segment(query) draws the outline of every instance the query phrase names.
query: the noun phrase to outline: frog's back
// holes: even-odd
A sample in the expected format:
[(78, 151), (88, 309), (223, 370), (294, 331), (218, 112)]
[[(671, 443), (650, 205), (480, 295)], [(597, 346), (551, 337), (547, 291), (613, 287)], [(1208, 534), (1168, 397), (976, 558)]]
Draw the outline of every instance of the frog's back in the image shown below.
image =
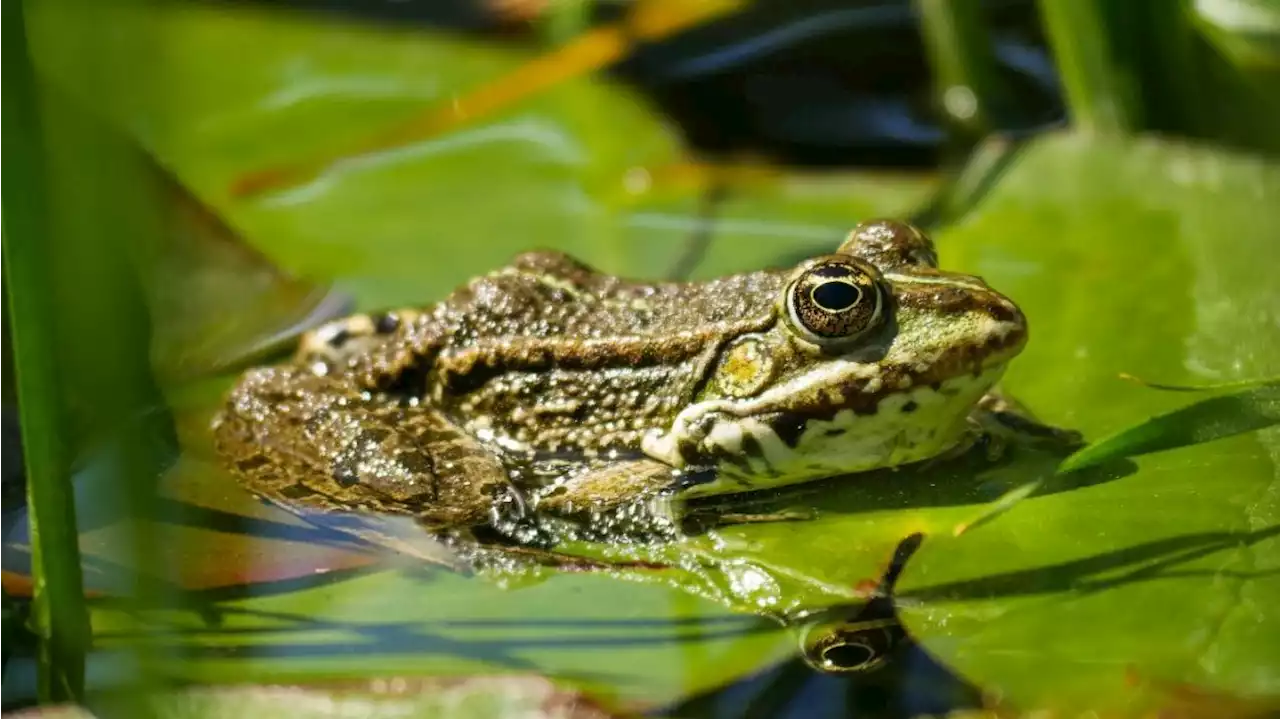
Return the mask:
[(569, 344), (621, 346), (638, 343), (668, 344), (683, 339), (699, 343), (766, 323), (772, 318), (778, 291), (786, 280), (784, 273), (764, 271), (726, 277), (701, 283), (641, 282), (602, 274), (564, 254), (544, 251), (520, 254), (506, 267), (476, 279), (454, 293), (439, 306), (439, 318), (450, 330), (444, 346), (456, 352), (497, 343), (541, 340)]
[(773, 321), (775, 298), (786, 277), (776, 272), (757, 272), (698, 283), (646, 283), (604, 275), (560, 253), (535, 252), (519, 255), (509, 266), (468, 283), (429, 312), (440, 337), (426, 391), (435, 405), (461, 420), (471, 431), (541, 449), (587, 449), (635, 448), (645, 430), (666, 426), (691, 397), (724, 343), (743, 333), (761, 329)]

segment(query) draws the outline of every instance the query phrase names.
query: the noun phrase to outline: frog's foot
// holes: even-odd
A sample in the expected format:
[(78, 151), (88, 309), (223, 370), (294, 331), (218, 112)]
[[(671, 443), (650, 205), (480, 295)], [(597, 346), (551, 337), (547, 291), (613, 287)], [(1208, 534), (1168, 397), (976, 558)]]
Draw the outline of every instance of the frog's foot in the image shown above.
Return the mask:
[(981, 399), (971, 417), (983, 433), (998, 437), (1006, 444), (1021, 444), (1049, 449), (1074, 450), (1083, 445), (1083, 436), (1077, 431), (1055, 427), (1041, 422), (1025, 407), (995, 388)]
[(1054, 452), (1069, 452), (1083, 445), (1082, 435), (1076, 431), (1059, 428), (1040, 422), (1023, 407), (998, 391), (993, 391), (981, 399), (968, 418), (968, 426), (958, 442), (949, 450), (918, 465), (924, 469), (962, 458), (975, 458), (990, 463), (998, 462), (1013, 448), (1022, 446)]
[(354, 358), (366, 355), (370, 350), (384, 342), (398, 331), (402, 325), (412, 321), (417, 313), (410, 310), (399, 310), (392, 312), (352, 315), (326, 323), (302, 336), (295, 357), (296, 362), (312, 368), (319, 367), (326, 371), (333, 368), (345, 366)]
[(1012, 412), (1002, 411), (989, 413), (983, 420), (988, 427), (988, 433), (994, 435), (1002, 435), (1007, 443), (1018, 443), (1051, 449), (1075, 450), (1084, 445), (1083, 435), (1079, 431), (1060, 428), (1045, 424), (1026, 416)]

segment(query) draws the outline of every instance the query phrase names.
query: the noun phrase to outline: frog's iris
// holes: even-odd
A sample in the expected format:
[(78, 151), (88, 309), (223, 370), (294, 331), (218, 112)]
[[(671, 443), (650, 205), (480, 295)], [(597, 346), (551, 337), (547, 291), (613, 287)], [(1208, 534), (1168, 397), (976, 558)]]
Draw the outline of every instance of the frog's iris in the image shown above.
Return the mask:
[(824, 347), (859, 337), (879, 324), (882, 314), (883, 295), (877, 270), (857, 259), (844, 256), (828, 256), (803, 264), (785, 291), (785, 310), (790, 324), (804, 337)]

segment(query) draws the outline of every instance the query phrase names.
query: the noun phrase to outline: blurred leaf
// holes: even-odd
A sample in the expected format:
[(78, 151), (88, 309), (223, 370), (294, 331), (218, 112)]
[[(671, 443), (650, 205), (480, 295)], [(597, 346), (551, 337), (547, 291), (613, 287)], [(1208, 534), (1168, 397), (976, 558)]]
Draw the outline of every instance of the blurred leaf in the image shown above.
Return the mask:
[(1193, 15), (1200, 23), (1202, 30), (1223, 51), (1240, 65), (1280, 70), (1280, 5), (1270, 0), (1193, 0)]
[(236, 369), (287, 349), (302, 331), (352, 311), (351, 298), (287, 276), (246, 245), (208, 209), (195, 200), (185, 188), (156, 169), (166, 207), (167, 220), (156, 247), (147, 248), (142, 264), (151, 317), (151, 363), (159, 381), (170, 390), (205, 376)]
[[(929, 652), (1012, 707), (1134, 715), (1172, 706), (1179, 686), (1242, 702), (1275, 694), (1273, 678), (1280, 669), (1280, 495), (1276, 493), (1278, 434), (1272, 429), (1140, 458), (1135, 466), (1111, 461), (1067, 476), (1045, 479), (1045, 489), (994, 521), (957, 537), (935, 531), (908, 563), (897, 588), (901, 617)], [(1280, 306), (1272, 272), (1280, 218), (1271, 210), (1280, 198), (1280, 169), (1264, 160), (1213, 149), (1144, 139), (1108, 141), (1068, 135), (1041, 139), (1029, 145), (971, 213), (939, 238), (943, 259), (981, 274), (1024, 307), (1032, 330), (1031, 343), (1007, 374), (1006, 389), (1051, 422), (1099, 436), (1185, 407), (1186, 394), (1157, 391), (1115, 379), (1122, 372), (1170, 378), (1170, 385), (1222, 384), (1280, 372), (1280, 340), (1274, 325)], [(1236, 426), (1246, 420), (1210, 406), (1189, 415)], [(1206, 427), (1159, 425), (1195, 437), (1205, 437)]]
[[(1200, 103), (1200, 115), (1206, 119), (1210, 135), (1241, 146), (1256, 148), (1274, 154), (1280, 151), (1280, 139), (1274, 129), (1280, 122), (1280, 6), (1269, 0), (1195, 0), (1184, 9), (1204, 43), (1200, 72), (1185, 92), (1188, 103)], [(1181, 86), (1189, 84), (1183, 73), (1169, 73)]]
[(76, 705), (52, 705), (29, 708), (7, 714), (15, 719), (96, 719), (94, 714)]
[[(439, 137), (345, 161), (306, 185), (240, 202), (229, 196), (235, 180), (249, 170), (324, 155), (333, 148), (369, 136), (515, 70), (536, 57), (526, 51), (460, 40), (444, 33), (335, 22), (331, 19), (221, 5), (172, 3), (133, 12), (110, 3), (81, 6), (71, 0), (45, 0), (30, 19), (37, 67), (127, 129), (231, 228), (300, 280), (336, 278), (367, 307), (424, 302), (528, 249), (546, 245), (565, 250), (607, 271), (658, 277), (675, 265), (699, 230), (707, 193), (721, 192), (725, 222), (715, 230), (713, 259), (698, 274), (752, 268), (786, 253), (833, 247), (856, 221), (870, 215), (904, 215), (927, 198), (933, 183), (929, 177), (888, 178), (831, 172), (795, 177), (774, 172), (724, 181), (700, 171), (688, 172), (674, 135), (632, 93), (598, 79), (574, 78), (493, 116), (486, 116)], [(71, 49), (91, 41), (98, 49), (92, 63)]]

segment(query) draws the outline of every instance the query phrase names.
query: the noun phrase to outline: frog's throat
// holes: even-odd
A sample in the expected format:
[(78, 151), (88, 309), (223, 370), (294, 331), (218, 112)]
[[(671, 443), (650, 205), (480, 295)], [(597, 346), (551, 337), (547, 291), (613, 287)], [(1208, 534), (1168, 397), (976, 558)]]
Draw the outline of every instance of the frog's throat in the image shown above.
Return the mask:
[(697, 489), (699, 494), (767, 488), (836, 475), (902, 465), (935, 457), (953, 448), (965, 433), (970, 409), (1002, 375), (1006, 363), (998, 362), (973, 373), (956, 376), (937, 383), (888, 392), (878, 396), (872, 411), (848, 407), (791, 424), (788, 432), (780, 433), (776, 415), (764, 410), (765, 395), (758, 404), (717, 400), (693, 405), (682, 412), (668, 432), (646, 435), (641, 446), (646, 454), (677, 467), (714, 464), (729, 481)]

